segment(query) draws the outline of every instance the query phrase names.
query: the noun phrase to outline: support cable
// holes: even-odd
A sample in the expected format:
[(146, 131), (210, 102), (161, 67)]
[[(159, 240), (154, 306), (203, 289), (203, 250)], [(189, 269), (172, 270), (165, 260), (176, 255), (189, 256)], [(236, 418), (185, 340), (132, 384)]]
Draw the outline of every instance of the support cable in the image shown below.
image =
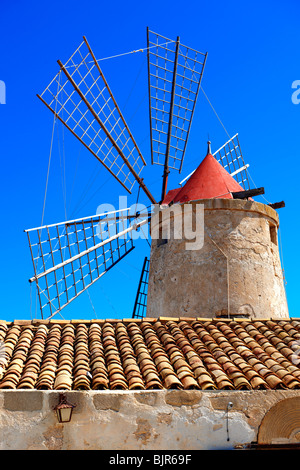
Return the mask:
[(222, 126), (225, 131), (225, 132), (230, 139), (230, 136), (222, 121), (221, 120), (212, 104), (209, 99), (204, 90), (202, 86), (201, 85), (201, 89), (204, 95), (212, 109), (220, 123), (221, 123)]
[[(144, 52), (155, 47), (157, 47), (156, 43), (154, 46), (150, 46), (145, 48), (141, 48), (136, 50), (128, 51), (130, 52), (121, 53), (116, 55), (105, 57), (106, 58), (97, 59), (96, 62), (117, 58), (127, 55), (133, 54), (139, 52)], [(159, 46), (164, 46), (170, 43), (173, 43), (177, 41), (171, 40), (170, 40), (166, 42), (158, 45)], [(78, 64), (73, 64), (68, 66), (65, 68), (77, 67)], [(88, 62), (86, 63), (92, 63), (92, 61)]]
[[(55, 107), (55, 111), (53, 119), (52, 130), (52, 131), (49, 154), (48, 160), (48, 164), (46, 180), (45, 188), (43, 205), (41, 221), (41, 226), (43, 225), (46, 203), (48, 187), (50, 171), (53, 145), (55, 127), (56, 121), (56, 116), (57, 100), (56, 98)], [(35, 318), (37, 314), (37, 303), (38, 289), (36, 289), (36, 297)], [(39, 248), (38, 249), (38, 254), (36, 264), (36, 273), (38, 270)], [(60, 84), (60, 80), (58, 80), (57, 93), (58, 93), (59, 88)]]
[[(216, 111), (202, 87), (201, 85), (201, 89), (204, 95), (212, 109), (216, 116), (219, 121), (220, 122), (228, 137), (230, 138), (230, 136), (227, 130), (219, 116)], [(244, 171), (246, 171), (252, 182), (255, 188), (257, 188), (257, 187), (248, 169), (248, 168)], [(268, 203), (266, 204), (270, 204), (270, 200), (269, 202), (262, 194), (262, 198)]]
[[(56, 119), (56, 117), (57, 99), (56, 98), (55, 107), (55, 111), (53, 121), (52, 129), (52, 133), (50, 147), (48, 162), (48, 166), (47, 173), (45, 189), (44, 198), (43, 208), (42, 212), (41, 227), (43, 224), (44, 217), (46, 202), (47, 194), (49, 178), (51, 162), (52, 150), (53, 146), (54, 134)], [(60, 87), (60, 82), (58, 79), (57, 93), (58, 95), (59, 85)]]

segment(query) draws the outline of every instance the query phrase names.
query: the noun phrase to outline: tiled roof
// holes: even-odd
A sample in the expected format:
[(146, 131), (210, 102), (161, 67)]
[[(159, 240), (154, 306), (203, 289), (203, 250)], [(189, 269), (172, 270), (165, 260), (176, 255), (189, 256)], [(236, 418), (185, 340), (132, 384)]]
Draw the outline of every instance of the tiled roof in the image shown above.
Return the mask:
[(300, 388), (300, 367), (298, 359), (300, 348), (300, 319), (275, 320), (211, 319), (162, 318), (152, 319), (139, 319), (80, 321), (31, 321), (0, 322), (0, 339), (5, 345), (5, 358), (0, 354), (3, 366), (0, 375), (0, 389), (27, 389), (56, 390), (141, 389), (181, 388), (186, 389), (257, 389)]

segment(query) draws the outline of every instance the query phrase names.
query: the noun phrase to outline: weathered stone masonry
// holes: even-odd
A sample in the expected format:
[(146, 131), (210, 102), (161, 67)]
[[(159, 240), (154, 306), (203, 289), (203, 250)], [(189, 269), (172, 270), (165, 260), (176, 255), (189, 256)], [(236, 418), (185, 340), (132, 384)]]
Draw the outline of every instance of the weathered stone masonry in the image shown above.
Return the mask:
[(162, 210), (170, 212), (171, 224), (170, 237), (165, 244), (156, 239), (152, 242), (147, 305), (147, 317), (165, 316), (170, 317), (196, 317), (200, 311), (202, 317), (212, 318), (221, 313), (240, 314), (254, 318), (289, 318), (278, 247), (277, 232), (279, 225), (278, 213), (267, 205), (249, 200), (217, 199), (204, 199), (186, 204), (195, 214), (197, 205), (204, 205), (204, 243), (202, 248), (197, 250), (187, 250), (186, 245), (191, 242), (185, 238), (174, 239), (174, 228), (182, 214), (172, 206)]
[[(58, 402), (59, 392), (28, 390), (1, 390), (0, 395), (0, 423), (1, 449), (54, 450), (74, 449), (139, 450), (147, 449), (162, 450), (182, 450), (213, 449), (244, 447), (257, 439), (260, 425), (266, 413), (275, 405), (287, 399), (300, 398), (300, 392), (296, 390), (214, 391), (180, 390), (142, 391), (67, 391), (68, 400), (76, 405), (71, 423), (59, 424), (53, 408)], [(227, 413), (227, 406), (230, 401), (233, 405)], [(228, 415), (228, 435), (226, 424)]]

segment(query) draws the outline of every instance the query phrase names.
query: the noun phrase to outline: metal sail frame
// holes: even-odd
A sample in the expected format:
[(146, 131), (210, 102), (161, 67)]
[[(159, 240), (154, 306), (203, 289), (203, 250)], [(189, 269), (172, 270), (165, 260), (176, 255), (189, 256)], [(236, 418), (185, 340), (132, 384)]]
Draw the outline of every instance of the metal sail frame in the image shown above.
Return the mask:
[(72, 220), (25, 230), (27, 234), (34, 270), (34, 276), (28, 280), (31, 284), (35, 281), (38, 291), (42, 319), (45, 311), (47, 318), (51, 318), (65, 307), (107, 272), (134, 249), (132, 233), (148, 222), (148, 214), (138, 215), (130, 215), (129, 208), (84, 218)]
[(68, 129), (104, 166), (130, 194), (136, 181), (153, 204), (155, 199), (139, 175), (146, 163), (126, 122), (89, 44), (85, 36), (83, 41), (64, 65), (59, 59), (58, 62), (60, 69), (52, 81), (38, 97)]
[(242, 187), (246, 190), (250, 189), (250, 185), (247, 172), (247, 168), (249, 167), (249, 164), (245, 164), (244, 158), (242, 152), (238, 137), (238, 132), (233, 137), (228, 140), (225, 144), (216, 151), (213, 155), (217, 160), (236, 180)]
[(206, 61), (208, 55), (181, 44), (179, 37), (174, 41), (151, 31), (147, 27), (148, 64), (148, 77), (149, 99), (151, 154), (152, 164), (164, 165), (161, 201), (165, 196), (170, 168), (181, 172), (192, 121)]
[[(250, 190), (250, 185), (247, 172), (249, 165), (245, 163), (237, 133), (221, 146), (218, 150), (213, 153), (213, 155), (216, 159), (242, 187), (246, 190)], [(194, 170), (180, 182), (180, 186), (196, 171)]]
[[(149, 214), (142, 216), (138, 213), (132, 216), (123, 214), (125, 210), (113, 212), (111, 226), (105, 214), (53, 224), (26, 230), (34, 269), (34, 276), (28, 280), (36, 285), (38, 293), (42, 318), (48, 313), (47, 318), (51, 318), (64, 308), (133, 250), (132, 234), (149, 221)], [(65, 64), (58, 60), (59, 70), (48, 86), (38, 97), (54, 115), (97, 159), (130, 194), (136, 181), (153, 205), (157, 202), (140, 176), (142, 170), (146, 163), (114, 97), (87, 39), (83, 36), (83, 41)], [(175, 44), (174, 55), (170, 60), (172, 77), (170, 81), (163, 77), (164, 83), (162, 91), (156, 86), (156, 92), (164, 91), (163, 99), (158, 98), (163, 104), (162, 113), (169, 105), (167, 133), (152, 126), (151, 119), (151, 84), (150, 73), (152, 49), (149, 45), (149, 29), (147, 29), (151, 142), (151, 163), (164, 164), (163, 186), (162, 193), (166, 192), (168, 175), (171, 168), (181, 171), (188, 138), (207, 55), (181, 45), (178, 37), (176, 42), (167, 39), (167, 44)], [(156, 130), (162, 135), (167, 135), (164, 163), (154, 161), (153, 134)], [(107, 236), (103, 237), (102, 228), (104, 222), (109, 227)], [(124, 221), (129, 221), (132, 217), (136, 219), (134, 224), (124, 227)], [(156, 63), (157, 69), (163, 69), (165, 75), (168, 71)], [(170, 102), (165, 97), (166, 92), (170, 92)], [(167, 59), (156, 54), (156, 60)], [(160, 109), (155, 109), (155, 116), (159, 122), (157, 114)], [(143, 272), (149, 272), (144, 264)], [(165, 48), (167, 55), (172, 49)], [(156, 44), (156, 49), (165, 46)], [(168, 39), (154, 33), (159, 38)], [(171, 90), (167, 89), (171, 82)], [(198, 58), (200, 53), (202, 63)]]

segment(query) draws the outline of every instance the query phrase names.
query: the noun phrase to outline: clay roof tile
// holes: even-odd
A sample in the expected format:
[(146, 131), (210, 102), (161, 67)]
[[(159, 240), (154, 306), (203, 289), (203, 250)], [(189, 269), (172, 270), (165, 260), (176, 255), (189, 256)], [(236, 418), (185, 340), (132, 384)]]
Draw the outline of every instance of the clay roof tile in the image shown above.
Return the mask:
[(91, 389), (158, 389), (163, 388), (202, 389), (291, 389), (300, 388), (300, 361), (295, 360), (300, 336), (300, 322), (294, 319), (281, 321), (267, 320), (228, 321), (204, 319), (162, 318), (154, 320), (146, 319), (139, 322), (126, 320), (89, 322), (27, 322), (0, 323), (0, 334), (5, 346), (5, 358), (0, 379), (0, 388), (15, 389), (66, 390)]

